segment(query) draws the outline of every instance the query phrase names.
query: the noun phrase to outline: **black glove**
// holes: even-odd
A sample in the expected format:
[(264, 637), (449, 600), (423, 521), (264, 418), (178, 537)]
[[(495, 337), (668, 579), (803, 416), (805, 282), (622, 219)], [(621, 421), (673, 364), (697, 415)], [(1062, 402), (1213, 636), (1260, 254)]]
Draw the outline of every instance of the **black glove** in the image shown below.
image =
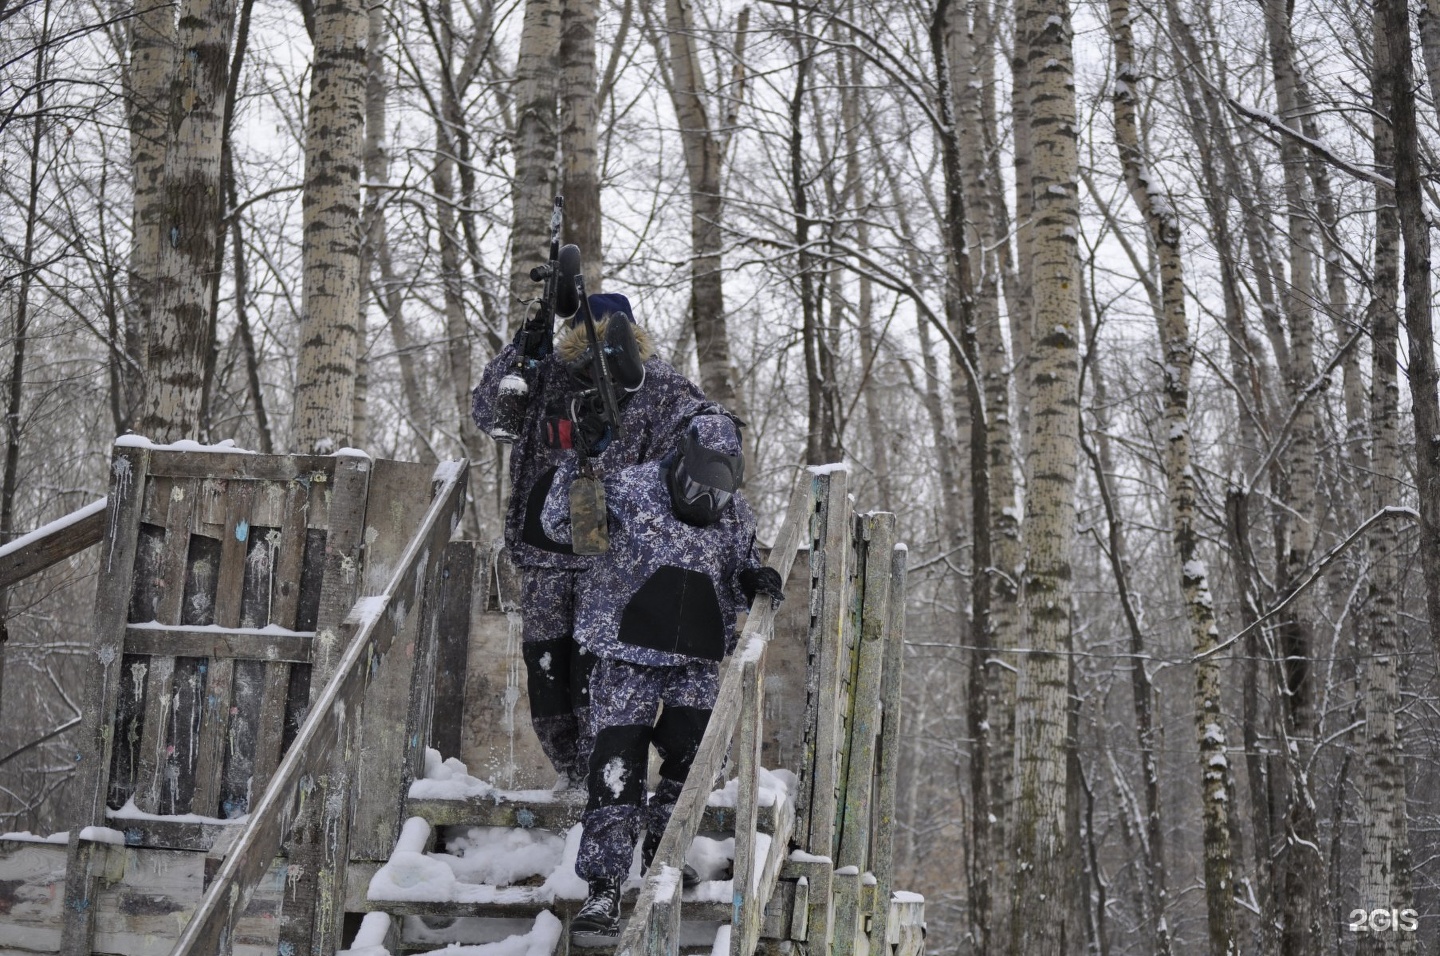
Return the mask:
[(784, 600), (783, 583), (778, 571), (768, 566), (744, 568), (738, 574), (739, 584), (747, 600), (753, 604), (757, 595), (764, 595), (770, 599), (773, 606), (777, 606)]
[(536, 360), (544, 358), (553, 348), (553, 337), (551, 329), (553, 318), (543, 306), (538, 313), (524, 324), (515, 336), (514, 345), (527, 359)]

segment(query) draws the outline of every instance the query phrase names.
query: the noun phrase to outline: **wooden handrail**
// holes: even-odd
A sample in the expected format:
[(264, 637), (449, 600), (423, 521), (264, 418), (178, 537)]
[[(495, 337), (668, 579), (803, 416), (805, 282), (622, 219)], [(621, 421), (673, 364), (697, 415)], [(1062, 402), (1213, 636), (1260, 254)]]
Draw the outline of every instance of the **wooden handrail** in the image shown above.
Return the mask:
[(8, 587), (100, 542), (105, 529), (107, 498), (102, 498), (44, 527), (0, 547), (0, 589)]
[(217, 956), (233, 949), (233, 928), (253, 890), (275, 858), (283, 842), (298, 790), (327, 767), (333, 750), (344, 746), (348, 720), (354, 718), (353, 702), (365, 691), (371, 659), (388, 651), (397, 630), (396, 615), (421, 613), (414, 596), (423, 591), (426, 568), (438, 561), (461, 514), (467, 462), (443, 462), (435, 471), (433, 501), (418, 529), (404, 551), (393, 575), (382, 594), (358, 600), (341, 626), (344, 654), (259, 801), (171, 952), (171, 956)]
[[(678, 886), (674, 878), (679, 871), (687, 848), (696, 835), (711, 788), (724, 763), (741, 715), (746, 661), (755, 662), (773, 633), (777, 609), (768, 602), (760, 602), (751, 610), (723, 678), (706, 731), (633, 910), (615, 950), (617, 956), (660, 956), (678, 936)], [(813, 509), (812, 475), (808, 472), (795, 485), (784, 520), (767, 563), (786, 580), (802, 540), (808, 539)], [(760, 642), (753, 651), (752, 642)]]

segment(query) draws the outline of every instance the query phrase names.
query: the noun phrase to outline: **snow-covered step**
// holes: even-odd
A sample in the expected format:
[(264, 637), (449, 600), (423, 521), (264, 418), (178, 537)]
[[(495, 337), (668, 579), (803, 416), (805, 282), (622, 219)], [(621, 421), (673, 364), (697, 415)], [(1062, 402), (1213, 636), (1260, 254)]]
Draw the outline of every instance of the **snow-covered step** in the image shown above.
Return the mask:
[[(538, 829), (562, 834), (581, 821), (585, 801), (584, 794), (574, 791), (552, 794), (548, 791), (497, 791), (487, 795), (458, 798), (411, 798), (407, 803), (407, 815), (421, 817), (434, 826), (472, 826)], [(734, 806), (706, 806), (701, 832), (734, 833), (736, 812)], [(757, 830), (762, 833), (774, 833), (774, 805), (759, 807)]]

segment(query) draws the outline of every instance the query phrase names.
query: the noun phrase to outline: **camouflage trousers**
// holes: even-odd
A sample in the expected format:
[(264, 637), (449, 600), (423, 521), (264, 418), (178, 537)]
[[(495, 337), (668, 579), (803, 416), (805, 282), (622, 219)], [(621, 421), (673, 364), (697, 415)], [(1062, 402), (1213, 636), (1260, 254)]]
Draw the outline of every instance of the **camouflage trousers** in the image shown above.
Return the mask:
[[(586, 880), (623, 878), (628, 871), (641, 830), (658, 835), (663, 832), (696, 755), (718, 693), (719, 663), (706, 661), (675, 667), (652, 667), (604, 658), (597, 660), (591, 676), (591, 723), (594, 746), (589, 762), (588, 795), (575, 873)], [(653, 744), (662, 761), (656, 790), (646, 798), (649, 747)]]
[(574, 632), (575, 586), (581, 572), (542, 568), (524, 568), (520, 609), (523, 624), (522, 653), (527, 673), (527, 689), (532, 725), (544, 752), (559, 773), (566, 774), (577, 784), (586, 777), (592, 739), (588, 719), (590, 671), (595, 659), (576, 642)]

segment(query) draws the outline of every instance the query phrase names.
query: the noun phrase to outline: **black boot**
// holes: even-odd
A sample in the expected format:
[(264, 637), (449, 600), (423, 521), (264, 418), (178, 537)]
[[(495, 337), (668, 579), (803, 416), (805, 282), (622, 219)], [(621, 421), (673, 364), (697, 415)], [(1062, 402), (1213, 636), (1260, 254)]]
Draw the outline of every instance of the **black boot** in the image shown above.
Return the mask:
[[(647, 832), (646, 836), (642, 845), (642, 871), (647, 874), (660, 844), (661, 835)], [(697, 886), (701, 881), (697, 872), (689, 863), (682, 863), (682, 887), (688, 889)]]
[(614, 937), (618, 935), (620, 911), (621, 879), (600, 879), (588, 881), (589, 895), (571, 923), (572, 934), (596, 937)]

